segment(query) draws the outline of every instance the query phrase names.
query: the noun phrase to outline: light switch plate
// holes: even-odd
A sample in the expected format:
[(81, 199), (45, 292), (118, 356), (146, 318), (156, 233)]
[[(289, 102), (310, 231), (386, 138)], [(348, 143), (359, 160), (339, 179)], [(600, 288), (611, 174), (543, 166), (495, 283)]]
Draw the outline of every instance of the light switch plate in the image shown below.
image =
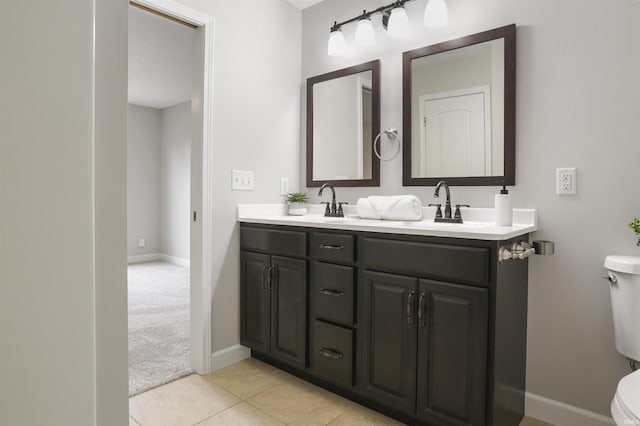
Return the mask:
[(253, 171), (232, 170), (232, 190), (241, 191), (252, 191), (254, 188), (254, 176)]
[(287, 195), (289, 191), (289, 186), (288, 177), (281, 177), (280, 180), (280, 195)]

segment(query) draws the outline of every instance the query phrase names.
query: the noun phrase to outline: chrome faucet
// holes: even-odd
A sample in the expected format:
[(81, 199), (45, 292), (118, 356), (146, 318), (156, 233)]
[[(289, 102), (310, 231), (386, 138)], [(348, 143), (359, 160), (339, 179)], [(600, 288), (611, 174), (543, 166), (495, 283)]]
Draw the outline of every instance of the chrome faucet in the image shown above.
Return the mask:
[(444, 217), (441, 212), (440, 204), (430, 204), (430, 206), (437, 206), (436, 216), (434, 220), (436, 222), (459, 223), (463, 223), (462, 216), (460, 211), (460, 207), (470, 207), (467, 205), (463, 205), (457, 204), (455, 213), (452, 218), (452, 213), (450, 193), (449, 186), (445, 180), (438, 182), (438, 183), (435, 189), (434, 198), (439, 198), (439, 192), (441, 187), (444, 187), (446, 192), (446, 200), (445, 202)]
[(325, 183), (319, 188), (318, 196), (322, 196), (324, 189), (328, 187), (332, 193), (332, 199), (331, 203), (327, 202), (321, 202), (326, 205), (324, 216), (329, 217), (344, 217), (342, 206), (343, 203), (339, 203), (339, 208), (336, 202), (336, 197), (335, 188), (330, 183)]

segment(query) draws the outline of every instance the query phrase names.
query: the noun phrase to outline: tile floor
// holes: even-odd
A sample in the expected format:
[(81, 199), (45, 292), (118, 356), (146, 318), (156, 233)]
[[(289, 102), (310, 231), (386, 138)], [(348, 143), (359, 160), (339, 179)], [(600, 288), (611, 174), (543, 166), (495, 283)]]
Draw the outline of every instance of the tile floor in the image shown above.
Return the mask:
[[(254, 359), (248, 359), (205, 376), (192, 375), (130, 398), (130, 426), (169, 426), (295, 425), (401, 425), (398, 422), (361, 406)], [(546, 423), (525, 417), (520, 426), (550, 426)]]

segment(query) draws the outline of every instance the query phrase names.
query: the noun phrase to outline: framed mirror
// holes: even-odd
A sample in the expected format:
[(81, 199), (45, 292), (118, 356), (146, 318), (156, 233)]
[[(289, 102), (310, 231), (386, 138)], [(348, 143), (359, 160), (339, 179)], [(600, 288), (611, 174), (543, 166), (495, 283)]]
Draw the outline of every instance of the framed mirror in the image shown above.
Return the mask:
[(403, 53), (403, 186), (435, 186), (439, 180), (445, 180), (451, 185), (501, 185), (503, 180), (508, 185), (515, 185), (515, 82), (516, 26), (511, 25), (425, 47)]
[(335, 186), (379, 186), (379, 159), (373, 155), (372, 141), (380, 131), (380, 62), (376, 60), (307, 79), (307, 162), (306, 167), (307, 187), (318, 187), (327, 182)]

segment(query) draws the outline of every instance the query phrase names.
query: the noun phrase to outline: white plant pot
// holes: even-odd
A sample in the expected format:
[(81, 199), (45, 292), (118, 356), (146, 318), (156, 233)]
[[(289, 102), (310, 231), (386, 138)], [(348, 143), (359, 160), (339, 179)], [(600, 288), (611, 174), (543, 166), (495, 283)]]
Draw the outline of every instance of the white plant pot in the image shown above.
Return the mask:
[(288, 204), (289, 206), (288, 211), (289, 215), (305, 215), (307, 212), (306, 202), (289, 202)]

